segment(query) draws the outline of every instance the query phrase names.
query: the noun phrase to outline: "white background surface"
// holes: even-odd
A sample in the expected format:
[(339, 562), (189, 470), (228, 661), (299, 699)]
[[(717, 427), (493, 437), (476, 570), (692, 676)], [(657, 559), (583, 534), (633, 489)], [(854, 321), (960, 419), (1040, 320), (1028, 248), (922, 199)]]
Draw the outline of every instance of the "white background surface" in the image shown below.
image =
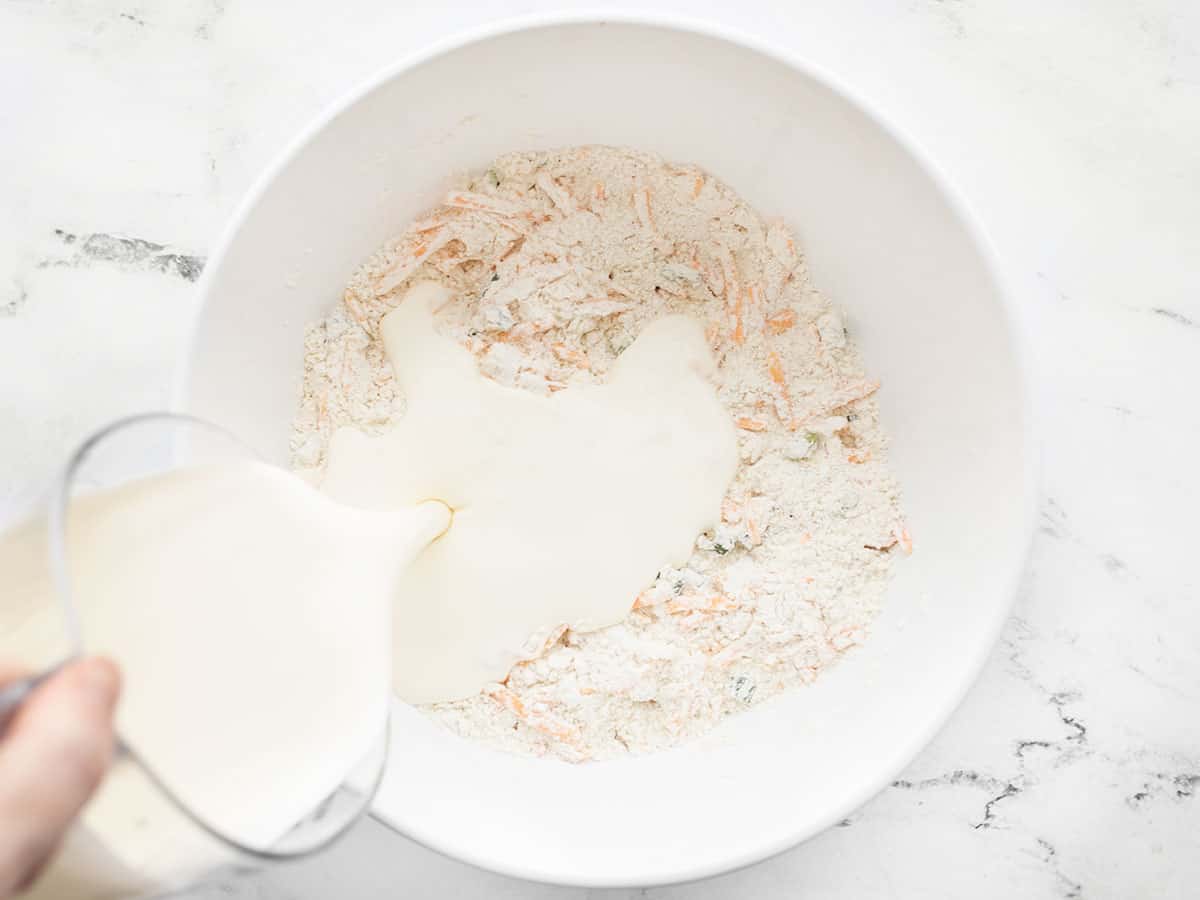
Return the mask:
[[(836, 829), (759, 866), (693, 886), (613, 893), (614, 898), (1157, 897), (1195, 897), (1200, 873), (1200, 621), (1196, 577), (1200, 347), (1200, 5), (1191, 0), (851, 0), (773, 4), (743, 0), (737, 4), (659, 3), (655, 7), (727, 21), (827, 67), (926, 147), (980, 215), (999, 248), (1031, 337), (1045, 444), (1042, 525), (1014, 616), (982, 679), (941, 737), (891, 787)], [(0, 505), (34, 494), (65, 451), (86, 432), (121, 413), (163, 405), (195, 303), (191, 275), (252, 178), (321, 107), (386, 63), (446, 33), (503, 16), (579, 4), (446, 2), (406, 8), (396, 2), (285, 3), (209, 0), (52, 3), (0, 0)], [(327, 857), (198, 896), (264, 898), (482, 897), (577, 900), (590, 892), (523, 884), (438, 857), (370, 825)]]

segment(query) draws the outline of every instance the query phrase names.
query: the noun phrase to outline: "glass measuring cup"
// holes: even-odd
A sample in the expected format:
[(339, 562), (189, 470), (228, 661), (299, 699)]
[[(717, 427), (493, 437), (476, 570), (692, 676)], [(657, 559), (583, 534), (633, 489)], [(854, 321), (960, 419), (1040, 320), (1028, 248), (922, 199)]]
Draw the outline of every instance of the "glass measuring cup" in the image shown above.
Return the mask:
[[(318, 852), (349, 830), (368, 809), (382, 775), (387, 749), (387, 703), (382, 703), (377, 727), (329, 789), (311, 797), (287, 827), (249, 839), (199, 811), (162, 773), (155, 757), (121, 735), (114, 767), (57, 858), (32, 891), (33, 898), (127, 896), (160, 893), (235, 871)], [(35, 657), (19, 660), (40, 679), (74, 657), (96, 650), (89, 641), (87, 585), (72, 580), (72, 543), (68, 538), (79, 499), (101, 490), (121, 487), (149, 477), (218, 463), (257, 460), (254, 454), (224, 430), (197, 419), (164, 413), (138, 416), (118, 421), (90, 437), (71, 457), (52, 489), (43, 520), (28, 531), (29, 540), (45, 551), (46, 600), (57, 609), (36, 611)], [(209, 715), (184, 724), (209, 741), (223, 722)], [(254, 804), (255, 784), (244, 785), (247, 804)], [(212, 665), (221, 666), (220, 648), (213, 647)], [(20, 699), (21, 686), (7, 689), (11, 699)], [(270, 654), (269, 635), (264, 635), (263, 654)]]

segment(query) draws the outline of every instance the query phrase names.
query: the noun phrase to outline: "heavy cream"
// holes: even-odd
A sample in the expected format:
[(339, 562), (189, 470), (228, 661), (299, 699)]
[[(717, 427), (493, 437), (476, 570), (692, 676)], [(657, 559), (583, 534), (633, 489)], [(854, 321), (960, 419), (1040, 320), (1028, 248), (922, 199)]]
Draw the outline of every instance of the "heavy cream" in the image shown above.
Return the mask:
[[(661, 567), (685, 561), (698, 534), (714, 524), (737, 461), (734, 429), (709, 380), (714, 365), (699, 322), (672, 315), (651, 323), (617, 361), (604, 385), (578, 387), (547, 397), (503, 387), (481, 376), (469, 351), (435, 332), (432, 309), (450, 298), (444, 288), (422, 283), (381, 323), (385, 347), (408, 405), (404, 418), (382, 438), (346, 429), (334, 435), (321, 493), (283, 471), (251, 462), (190, 469), (129, 484), (73, 503), (68, 531), (71, 584), (87, 651), (115, 657), (124, 671), (126, 690), (118, 710), (118, 732), (185, 804), (212, 827), (246, 845), (267, 849), (338, 786), (379, 735), (391, 684), (410, 703), (469, 697), (564, 628), (590, 631), (621, 620)], [(132, 761), (124, 760), (108, 776), (34, 897), (112, 897), (188, 878), (229, 860), (228, 851), (180, 816)], [(42, 528), (29, 528), (0, 540), (6, 597), (0, 613), (0, 658), (37, 668), (61, 657), (64, 641)]]
[(547, 397), (499, 385), (481, 376), (469, 351), (435, 332), (432, 310), (451, 299), (446, 288), (422, 282), (382, 321), (382, 339), (408, 407), (402, 419), (385, 435), (373, 438), (353, 429), (340, 429), (331, 441), (322, 489), (338, 502), (379, 509), (401, 508), (434, 496), (454, 508), (453, 528), (401, 575), (394, 620), (395, 688), (400, 697), (416, 704), (471, 696), (487, 683), (503, 679), (515, 661), (536, 654), (540, 642), (562, 628), (592, 630), (620, 621), (662, 566), (681, 564), (691, 553), (698, 534), (719, 521), (720, 503), (737, 465), (735, 429), (709, 380), (714, 365), (700, 323), (685, 316), (669, 316), (653, 321), (618, 359), (604, 385), (574, 387)]

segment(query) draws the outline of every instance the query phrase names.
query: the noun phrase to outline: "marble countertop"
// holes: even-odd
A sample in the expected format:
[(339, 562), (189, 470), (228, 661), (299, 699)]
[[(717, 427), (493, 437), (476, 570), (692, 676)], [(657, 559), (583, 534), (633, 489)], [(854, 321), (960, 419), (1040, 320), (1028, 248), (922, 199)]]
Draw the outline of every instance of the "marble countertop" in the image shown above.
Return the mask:
[[(1003, 256), (1032, 340), (1044, 448), (1041, 523), (1016, 610), (982, 678), (945, 730), (894, 784), (836, 828), (764, 864), (696, 885), (615, 893), (613, 897), (1072, 898), (1195, 897), (1200, 876), (1200, 607), (1194, 554), (1200, 498), (1195, 459), (1200, 407), (1191, 389), (1200, 381), (1200, 5), (1187, 0), (1094, 0), (1086, 5), (1023, 0), (849, 0), (836, 3), (680, 2), (655, 6), (721, 20), (780, 42), (836, 73), (924, 144), (980, 215)], [(288, 139), (329, 101), (397, 56), (453, 31), (503, 16), (577, 4), (523, 0), (403, 4), (378, 0), (270, 3), (247, 0), (98, 0), (88, 3), (0, 0), (0, 501), (29, 496), (81, 435), (120, 414), (163, 405), (196, 301), (193, 283), (223, 222), (251, 181)], [(578, 900), (593, 892), (524, 884), (442, 858), (370, 824), (326, 857), (276, 871), (199, 897), (289, 898), (474, 897)]]

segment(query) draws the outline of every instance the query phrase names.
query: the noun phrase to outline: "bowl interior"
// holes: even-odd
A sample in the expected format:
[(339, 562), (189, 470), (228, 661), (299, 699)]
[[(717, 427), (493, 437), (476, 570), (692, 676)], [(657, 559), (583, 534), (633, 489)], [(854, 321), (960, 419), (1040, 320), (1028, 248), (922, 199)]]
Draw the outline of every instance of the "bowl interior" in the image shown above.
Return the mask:
[(798, 230), (817, 285), (841, 305), (871, 371), (884, 382), (880, 398), (917, 551), (902, 567), (868, 644), (814, 684), (731, 720), (703, 741), (655, 756), (579, 767), (501, 755), (438, 731), (413, 710), (397, 705), (392, 763), (376, 811), (402, 832), (450, 854), (509, 874), (575, 884), (645, 884), (696, 877), (754, 861), (827, 827), (881, 787), (921, 748), (962, 697), (993, 643), (1019, 575), (1030, 524), (1027, 425), (1014, 339), (985, 252), (955, 205), (906, 147), (869, 114), (818, 78), (757, 50), (697, 31), (633, 22), (566, 22), (489, 35), (396, 70), (333, 114), (264, 179), (206, 273), (205, 300), (181, 397), (185, 409), (222, 423), (282, 464), (299, 387), (303, 328), (337, 302), (348, 275), (376, 246), (441, 197), (448, 173), (479, 167), (503, 151), (595, 142), (634, 146), (707, 167), (767, 215), (783, 216)]

